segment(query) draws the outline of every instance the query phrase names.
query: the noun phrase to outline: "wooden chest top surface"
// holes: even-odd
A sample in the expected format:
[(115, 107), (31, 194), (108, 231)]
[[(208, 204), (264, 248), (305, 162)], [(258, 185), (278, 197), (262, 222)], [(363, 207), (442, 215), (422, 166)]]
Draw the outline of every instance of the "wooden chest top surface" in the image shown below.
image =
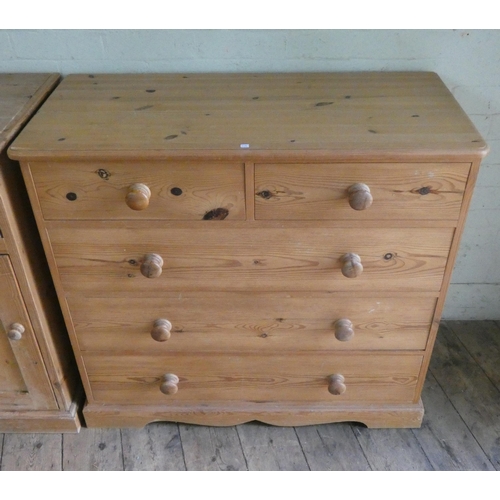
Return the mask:
[(15, 135), (33, 112), (40, 104), (54, 86), (59, 78), (58, 74), (35, 73), (35, 74), (12, 73), (10, 74), (0, 74), (0, 150), (2, 150)]
[(341, 159), (395, 160), (416, 157), (450, 158), (467, 156), (474, 159), (486, 155), (487, 147), (480, 135), (437, 75), (429, 72), (364, 72), (360, 73), (254, 74), (183, 74), (87, 75), (71, 75), (65, 78), (10, 149), (10, 156), (16, 159), (67, 158), (167, 158), (188, 159), (207, 158), (257, 161), (261, 158), (317, 160)]

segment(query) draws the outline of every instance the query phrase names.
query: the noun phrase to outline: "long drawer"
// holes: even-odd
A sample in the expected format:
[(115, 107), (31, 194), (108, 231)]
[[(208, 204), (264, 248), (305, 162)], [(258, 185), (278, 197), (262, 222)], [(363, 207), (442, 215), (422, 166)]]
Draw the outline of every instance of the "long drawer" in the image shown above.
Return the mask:
[(115, 162), (64, 162), (36, 163), (31, 170), (43, 214), (46, 220), (59, 219), (129, 219), (133, 220), (154, 219), (172, 220), (245, 219), (244, 168), (242, 163), (204, 162), (195, 163), (140, 161), (127, 163)]
[[(371, 353), (367, 355), (293, 354), (248, 356), (235, 354), (205, 353), (184, 355), (140, 356), (136, 355), (120, 356), (92, 353), (86, 353), (84, 357), (85, 368), (89, 378), (93, 403), (138, 405), (143, 404), (162, 404), (167, 405), (176, 401), (196, 401), (201, 404), (205, 401), (252, 401), (256, 402), (273, 401), (309, 401), (339, 403), (354, 402), (413, 403), (417, 401), (416, 387), (423, 357), (419, 355), (405, 354), (385, 354)], [(159, 388), (166, 382), (176, 386), (177, 393), (165, 394)], [(330, 386), (335, 393), (340, 382), (345, 386), (343, 394), (333, 394), (328, 391)], [(330, 380), (331, 375), (341, 375), (343, 379)]]
[(349, 297), (342, 293), (247, 293), (243, 292), (181, 293), (164, 292), (159, 295), (154, 294), (126, 297), (107, 297), (105, 293), (97, 297), (67, 296), (81, 351), (137, 352), (156, 353), (201, 351), (206, 352), (222, 351), (261, 352), (365, 350), (425, 350), (436, 301), (435, 297), (408, 295), (397, 297)]
[[(98, 223), (53, 223), (48, 231), (61, 279), (66, 293), (78, 292), (90, 295), (93, 290), (105, 290), (110, 293), (156, 291), (355, 291), (436, 291), (440, 290), (453, 232), (453, 228), (415, 229), (400, 228), (388, 229), (317, 228), (247, 227), (214, 230), (203, 224), (183, 229), (174, 227), (164, 228), (151, 222), (147, 228), (140, 222), (123, 224), (117, 228), (114, 223), (105, 221)], [(353, 267), (348, 257), (353, 254), (358, 255), (364, 270), (355, 278), (346, 278), (343, 272)]]
[[(350, 164), (256, 164), (255, 169), (255, 214), (257, 219), (300, 220), (416, 220), (444, 220), (457, 221), (470, 167), (469, 163), (402, 163), (386, 164), (354, 163)], [(351, 185), (364, 184), (370, 195), (371, 206), (366, 207), (361, 199), (349, 198), (354, 195), (350, 192)]]

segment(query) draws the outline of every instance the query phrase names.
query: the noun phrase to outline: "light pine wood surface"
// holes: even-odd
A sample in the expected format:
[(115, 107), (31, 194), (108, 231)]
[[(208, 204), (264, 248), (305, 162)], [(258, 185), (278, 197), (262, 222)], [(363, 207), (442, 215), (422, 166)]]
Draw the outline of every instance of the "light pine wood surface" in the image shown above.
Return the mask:
[(82, 429), (80, 434), (0, 434), (0, 469), (4, 471), (25, 470), (189, 470), (198, 471), (265, 470), (269, 471), (316, 470), (345, 470), (349, 471), (380, 470), (500, 471), (500, 426), (498, 418), (500, 411), (500, 323), (489, 321), (475, 322), (447, 322), (442, 324), (437, 338), (436, 347), (422, 395), (426, 410), (421, 429), (368, 429), (352, 423), (331, 424), (286, 428), (254, 423), (225, 427), (212, 427), (170, 423), (152, 423), (141, 429)]
[(61, 79), (59, 74), (0, 74), (0, 336), (0, 418), (0, 430), (4, 432), (38, 431), (77, 432), (80, 427), (80, 421), (76, 411), (81, 395), (80, 384), (73, 355), (35, 222), (18, 163), (8, 158), (7, 149), (10, 143), (29, 121)]
[(218, 158), (228, 154), (241, 159), (241, 152), (257, 157), (272, 150), (274, 158), (301, 158), (337, 155), (347, 158), (364, 157), (373, 161), (375, 156), (384, 157), (395, 152), (404, 157), (415, 153), (454, 156), (485, 154), (487, 146), (436, 74), (419, 72), (393, 73), (392, 72), (327, 74), (258, 74), (122, 75), (118, 83), (115, 75), (69, 75), (63, 82), (57, 95), (33, 121), (29, 132), (11, 148), (12, 157), (35, 158), (95, 158), (140, 157), (146, 152), (152, 156), (199, 157), (199, 150), (206, 157)]
[[(423, 409), (420, 396), (479, 163), (487, 151), (487, 146), (435, 73), (409, 73), (230, 75), (70, 75), (12, 146), (9, 153), (21, 163), (87, 395), (84, 414), (90, 427), (119, 427), (163, 420), (216, 425), (235, 424), (255, 420), (283, 426), (359, 420), (371, 427), (414, 427), (420, 425)], [(313, 306), (321, 325), (311, 325), (306, 311), (318, 297), (340, 297), (341, 315), (329, 319), (325, 301)], [(189, 302), (193, 318), (176, 319), (175, 304), (187, 293), (200, 297)], [(377, 321), (373, 299), (394, 298), (388, 314)], [(189, 335), (180, 343), (176, 340), (189, 329), (196, 329), (200, 346)], [(281, 332), (262, 350), (275, 322)], [(298, 331), (299, 343), (291, 336), (283, 341), (287, 329)], [(417, 309), (403, 319), (399, 313), (414, 305)], [(356, 300), (354, 318), (347, 305), (348, 299)], [(164, 314), (161, 299), (172, 308), (172, 314)], [(141, 324), (138, 335), (124, 335)], [(156, 349), (150, 340), (167, 342)], [(121, 319), (109, 314), (122, 309)], [(426, 306), (412, 301), (427, 298)], [(294, 293), (303, 303), (290, 301)], [(366, 297), (373, 305), (360, 305)], [(130, 301), (143, 305), (140, 312)], [(337, 341), (349, 346), (337, 349)]]

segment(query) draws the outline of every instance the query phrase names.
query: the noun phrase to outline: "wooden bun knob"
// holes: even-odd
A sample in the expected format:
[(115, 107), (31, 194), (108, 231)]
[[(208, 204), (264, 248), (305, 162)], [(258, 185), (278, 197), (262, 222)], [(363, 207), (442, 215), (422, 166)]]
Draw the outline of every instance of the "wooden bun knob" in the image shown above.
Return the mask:
[(344, 384), (345, 380), (341, 374), (335, 374), (328, 377), (328, 391), (333, 395), (340, 395), (346, 392), (346, 385)]
[(148, 207), (151, 195), (150, 189), (144, 184), (139, 183), (135, 183), (128, 188), (128, 192), (125, 199), (127, 206), (132, 209), (138, 211), (146, 209)]
[(353, 325), (351, 321), (347, 319), (339, 319), (334, 323), (334, 327), (335, 335), (336, 339), (343, 342), (351, 340), (354, 336), (354, 332)]
[(359, 276), (363, 271), (363, 266), (360, 259), (359, 255), (352, 253), (348, 253), (341, 256), (342, 267), (341, 271), (344, 276), (348, 278), (355, 278)]
[(19, 340), (22, 338), (24, 331), (25, 333), (25, 328), (22, 324), (16, 323), (12, 323), (14, 324), (11, 324), (7, 335), (10, 340)]
[(161, 380), (160, 390), (163, 394), (168, 395), (172, 395), (178, 393), (178, 388), (179, 378), (174, 374), (164, 374)]
[(355, 210), (364, 210), (368, 208), (372, 205), (373, 199), (369, 187), (365, 184), (361, 183), (357, 183), (350, 186), (347, 191), (349, 196), (349, 205)]
[(141, 274), (147, 278), (155, 278), (159, 277), (162, 273), (162, 268), (164, 263), (162, 257), (157, 254), (146, 254), (142, 260), (140, 268)]
[(158, 342), (162, 342), (166, 341), (170, 339), (171, 335), (172, 324), (168, 320), (164, 319), (157, 319), (154, 323), (151, 332), (151, 336), (154, 340)]

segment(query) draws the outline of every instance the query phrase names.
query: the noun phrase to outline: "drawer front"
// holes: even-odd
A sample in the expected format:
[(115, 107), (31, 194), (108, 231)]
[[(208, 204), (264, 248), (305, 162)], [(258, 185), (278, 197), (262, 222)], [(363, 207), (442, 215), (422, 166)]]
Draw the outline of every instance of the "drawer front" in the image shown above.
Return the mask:
[[(48, 231), (59, 272), (66, 293), (83, 293), (87, 295), (104, 290), (109, 293), (156, 291), (319, 291), (436, 291), (440, 289), (454, 229), (376, 229), (370, 230), (319, 228), (297, 228), (221, 229), (217, 231), (207, 229), (204, 223), (186, 229), (154, 227), (153, 223), (145, 230), (142, 223), (129, 223), (118, 229), (104, 222), (99, 224), (53, 224)], [(360, 267), (349, 259), (351, 252), (359, 256), (364, 270), (357, 278), (346, 278), (342, 271), (352, 269), (359, 271)]]
[(168, 220), (245, 219), (244, 176), (244, 164), (212, 163), (178, 163), (163, 162), (108, 163), (77, 162), (67, 163), (35, 163), (30, 166), (44, 218), (48, 220), (77, 219), (161, 219)]
[[(457, 164), (411, 164), (259, 164), (255, 166), (255, 219), (300, 220), (417, 220), (444, 220), (457, 221), (470, 167), (469, 163)], [(368, 186), (372, 202), (370, 207), (359, 210), (366, 205), (363, 194), (352, 194), (350, 199), (349, 188), (358, 182)], [(358, 208), (352, 208), (350, 202)]]
[[(254, 351), (258, 352), (311, 351), (425, 349), (436, 301), (433, 297), (404, 296), (395, 298), (347, 297), (340, 293), (328, 294), (218, 292), (206, 293), (187, 292), (179, 293), (165, 292), (159, 295), (116, 298), (68, 296), (68, 300), (81, 351), (139, 352), (158, 353), (199, 351)], [(159, 320), (167, 320), (170, 324), (159, 325)]]
[[(88, 353), (83, 357), (92, 393), (92, 403), (137, 405), (142, 404), (167, 404), (179, 401), (265, 401), (300, 401), (341, 403), (352, 402), (375, 402), (391, 403), (416, 402), (416, 386), (422, 363), (422, 356), (405, 354), (376, 354), (348, 356), (340, 353), (333, 356), (328, 354), (304, 355), (298, 354), (249, 356), (234, 354), (203, 353), (184, 356), (178, 354), (170, 356), (117, 356), (102, 354)], [(329, 393), (329, 376), (340, 374), (344, 377), (345, 393), (338, 395)], [(177, 393), (168, 395), (161, 392), (160, 387), (166, 374), (178, 376)]]

